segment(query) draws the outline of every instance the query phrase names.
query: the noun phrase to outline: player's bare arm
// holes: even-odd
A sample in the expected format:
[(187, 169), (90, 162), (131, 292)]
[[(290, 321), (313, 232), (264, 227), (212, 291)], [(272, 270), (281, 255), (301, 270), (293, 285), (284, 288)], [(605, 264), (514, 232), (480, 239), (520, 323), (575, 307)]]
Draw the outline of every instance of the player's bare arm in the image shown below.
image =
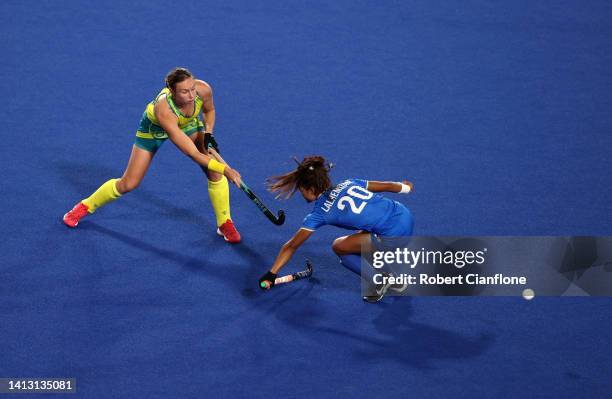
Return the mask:
[(273, 287), (277, 275), (280, 269), (286, 265), (292, 257), (295, 252), (310, 236), (314, 232), (302, 228), (297, 231), (291, 239), (282, 246), (272, 267), (265, 275), (260, 278), (259, 282), (262, 289), (269, 289)]
[(203, 102), (202, 105), (202, 111), (206, 125), (206, 133), (213, 133), (215, 124), (216, 115), (211, 86), (203, 80), (195, 79), (196, 86), (196, 90)]
[(303, 229), (299, 229), (290, 240), (287, 241), (281, 248), (278, 255), (271, 268), (270, 272), (277, 274), (280, 269), (285, 266), (299, 247), (311, 236), (313, 232), (309, 230)]
[(382, 192), (405, 193), (412, 192), (414, 184), (407, 180), (405, 180), (400, 183), (398, 182), (394, 182), (368, 181), (367, 190), (374, 192)]

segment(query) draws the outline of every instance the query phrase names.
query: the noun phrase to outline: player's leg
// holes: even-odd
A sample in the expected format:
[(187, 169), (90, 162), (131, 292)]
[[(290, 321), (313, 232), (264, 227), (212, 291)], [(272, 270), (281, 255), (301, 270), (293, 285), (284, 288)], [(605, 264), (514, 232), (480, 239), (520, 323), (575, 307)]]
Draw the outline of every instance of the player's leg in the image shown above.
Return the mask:
[(333, 251), (339, 256), (351, 254), (359, 254), (362, 252), (362, 248), (365, 250), (369, 250), (371, 247), (371, 235), (369, 232), (361, 231), (351, 235), (343, 236), (338, 238), (333, 242), (332, 247)]
[[(241, 241), (241, 238), (233, 223), (230, 212), (229, 189), (227, 178), (221, 174), (209, 170), (201, 166), (201, 168), (207, 177), (208, 183), (208, 191), (210, 199), (215, 215), (218, 229), (217, 232), (224, 237), (225, 240), (231, 243), (237, 243)], [(205, 153), (204, 144), (204, 135), (200, 131), (191, 135), (190, 137), (200, 152)]]
[(69, 212), (64, 215), (63, 220), (66, 225), (70, 227), (76, 227), (81, 219), (88, 214), (94, 213), (99, 208), (119, 198), (121, 195), (133, 190), (140, 184), (145, 175), (157, 149), (162, 142), (159, 140), (149, 140), (141, 139), (145, 144), (139, 143), (138, 138), (136, 143), (132, 148), (132, 152), (125, 171), (121, 178), (117, 179), (110, 179), (99, 187), (93, 194), (76, 204)]
[[(377, 284), (374, 283), (375, 270), (371, 267), (365, 267), (362, 271), (361, 263), (362, 261), (361, 254), (370, 252), (372, 249), (372, 237), (371, 233), (362, 231), (354, 234), (337, 238), (332, 245), (334, 252), (339, 256), (341, 264), (348, 269), (357, 274), (365, 281), (367, 289), (363, 298), (365, 302), (374, 303), (380, 301), (391, 286), (388, 282)], [(385, 276), (390, 276), (388, 272), (381, 270), (377, 272)]]
[(116, 180), (116, 187), (118, 192), (122, 195), (131, 191), (132, 191), (138, 187), (142, 181), (154, 157), (156, 151), (149, 151), (134, 145), (132, 151), (128, 164), (121, 178)]
[(354, 234), (340, 237), (335, 240), (332, 245), (332, 249), (339, 257), (342, 265), (356, 274), (361, 275), (361, 259), (360, 255), (362, 250), (362, 246), (364, 246), (366, 250), (371, 244), (370, 233), (366, 232), (360, 232)]
[(339, 237), (333, 242), (332, 247), (333, 251), (339, 256), (341, 264), (352, 272), (361, 276), (362, 275), (361, 266), (361, 255), (362, 249), (365, 251), (369, 251), (371, 247), (371, 233), (362, 231), (351, 235)]

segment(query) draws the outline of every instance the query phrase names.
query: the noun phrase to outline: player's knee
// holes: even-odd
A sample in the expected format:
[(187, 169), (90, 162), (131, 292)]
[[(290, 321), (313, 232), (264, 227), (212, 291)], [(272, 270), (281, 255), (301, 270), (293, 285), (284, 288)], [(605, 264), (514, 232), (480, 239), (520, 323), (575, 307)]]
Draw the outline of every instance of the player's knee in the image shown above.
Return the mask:
[(123, 177), (118, 183), (117, 186), (118, 191), (123, 194), (127, 193), (134, 190), (135, 189), (140, 185), (141, 180), (132, 178)]
[(222, 180), (224, 176), (224, 175), (214, 172), (207, 170), (205, 170), (207, 177), (210, 182), (216, 183)]
[(345, 237), (340, 237), (336, 239), (335, 239), (332, 245), (332, 249), (338, 256), (343, 255), (347, 252), (343, 249), (343, 243), (345, 239)]

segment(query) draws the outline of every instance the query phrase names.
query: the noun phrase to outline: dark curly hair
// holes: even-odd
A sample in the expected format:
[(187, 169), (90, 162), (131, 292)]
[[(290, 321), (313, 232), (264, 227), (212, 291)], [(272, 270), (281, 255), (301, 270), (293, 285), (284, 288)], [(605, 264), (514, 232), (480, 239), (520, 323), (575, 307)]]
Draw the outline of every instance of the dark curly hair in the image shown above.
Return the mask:
[(332, 166), (321, 156), (307, 156), (300, 162), (294, 158), (298, 166), (294, 171), (281, 175), (268, 178), (267, 183), (268, 190), (277, 194), (275, 198), (290, 198), (300, 187), (308, 190), (312, 189), (315, 195), (319, 195), (331, 187), (331, 181), (329, 176), (329, 172)]

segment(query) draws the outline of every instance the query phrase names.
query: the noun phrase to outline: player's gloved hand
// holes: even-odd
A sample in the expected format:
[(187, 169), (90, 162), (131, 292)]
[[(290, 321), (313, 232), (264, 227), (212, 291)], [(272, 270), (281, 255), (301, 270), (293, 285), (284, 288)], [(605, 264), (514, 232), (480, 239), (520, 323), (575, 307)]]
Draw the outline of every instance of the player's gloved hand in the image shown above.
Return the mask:
[(210, 148), (214, 148), (217, 153), (220, 153), (220, 151), (217, 143), (212, 133), (206, 132), (208, 133), (204, 133), (204, 146), (207, 151)]
[(269, 270), (267, 273), (262, 276), (259, 280), (259, 286), (262, 290), (271, 289), (274, 285), (277, 274), (273, 273)]

